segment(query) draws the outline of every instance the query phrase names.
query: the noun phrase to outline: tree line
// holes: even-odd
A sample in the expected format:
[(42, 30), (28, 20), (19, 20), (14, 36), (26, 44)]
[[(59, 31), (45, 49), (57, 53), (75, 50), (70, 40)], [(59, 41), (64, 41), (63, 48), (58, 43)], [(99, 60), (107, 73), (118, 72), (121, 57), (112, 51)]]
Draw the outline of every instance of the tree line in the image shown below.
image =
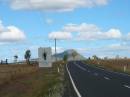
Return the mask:
[[(31, 64), (30, 61), (31, 55), (31, 51), (30, 50), (26, 50), (24, 55), (24, 59), (25, 59), (27, 64), (30, 65)], [(14, 55), (14, 63), (17, 63), (18, 61), (18, 57), (19, 59), (18, 55)], [(8, 64), (8, 59), (4, 60), (6, 61), (2, 60), (1, 59), (1, 64)]]

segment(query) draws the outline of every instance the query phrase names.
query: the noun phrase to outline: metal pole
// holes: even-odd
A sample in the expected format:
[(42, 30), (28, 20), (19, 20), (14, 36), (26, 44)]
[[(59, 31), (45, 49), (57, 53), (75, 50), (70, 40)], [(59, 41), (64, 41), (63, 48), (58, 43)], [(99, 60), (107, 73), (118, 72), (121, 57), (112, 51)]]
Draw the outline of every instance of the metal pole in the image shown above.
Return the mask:
[(56, 37), (55, 39), (55, 61), (57, 61), (57, 60), (56, 53), (57, 55), (56, 47), (57, 43), (56, 45)]

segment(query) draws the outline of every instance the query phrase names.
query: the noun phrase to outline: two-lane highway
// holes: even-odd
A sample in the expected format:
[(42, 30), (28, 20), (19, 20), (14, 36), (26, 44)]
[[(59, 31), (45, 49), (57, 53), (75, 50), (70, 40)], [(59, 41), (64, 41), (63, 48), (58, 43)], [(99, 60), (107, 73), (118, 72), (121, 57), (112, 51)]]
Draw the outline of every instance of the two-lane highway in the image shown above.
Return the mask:
[(130, 76), (128, 75), (117, 73), (105, 70), (95, 67), (87, 65), (79, 61), (80, 62), (69, 62), (66, 67), (67, 67), (68, 70), (72, 79), (74, 86), (75, 84), (76, 92), (78, 91), (78, 95), (80, 95), (82, 97), (130, 97)]

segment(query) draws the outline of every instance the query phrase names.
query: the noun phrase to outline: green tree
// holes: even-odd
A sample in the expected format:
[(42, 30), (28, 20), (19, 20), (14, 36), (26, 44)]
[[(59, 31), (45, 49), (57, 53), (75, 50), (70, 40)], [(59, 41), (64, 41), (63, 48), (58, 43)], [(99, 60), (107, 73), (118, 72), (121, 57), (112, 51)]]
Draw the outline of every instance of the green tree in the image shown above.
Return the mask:
[(18, 57), (18, 55), (15, 55), (14, 58), (14, 62), (17, 63)]
[(90, 56), (89, 58), (88, 56), (88, 60), (91, 60)]
[(95, 55), (92, 56), (94, 60), (98, 60), (99, 58)]
[(74, 61), (76, 56), (77, 56), (77, 52), (73, 51), (75, 52), (72, 52), (72, 55)]
[(68, 59), (68, 55), (66, 53), (63, 58), (63, 59), (65, 63)]
[(30, 50), (26, 50), (24, 57), (26, 60), (27, 64), (31, 65), (30, 64), (31, 51)]

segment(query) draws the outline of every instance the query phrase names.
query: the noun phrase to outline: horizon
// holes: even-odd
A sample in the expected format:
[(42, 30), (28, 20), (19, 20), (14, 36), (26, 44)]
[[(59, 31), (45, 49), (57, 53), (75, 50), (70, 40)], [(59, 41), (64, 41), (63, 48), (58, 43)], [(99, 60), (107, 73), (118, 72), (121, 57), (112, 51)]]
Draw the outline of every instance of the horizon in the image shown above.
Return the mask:
[(14, 55), (18, 55), (20, 60), (24, 60), (24, 54), (27, 49), (30, 49), (32, 53), (32, 58), (37, 58), (37, 51), (39, 47), (51, 47), (54, 53), (54, 39), (57, 38), (57, 49), (58, 53), (69, 49), (73, 49), (77, 51), (82, 55), (86, 57), (90, 57), (96, 55), (99, 57), (104, 57), (115, 58), (116, 55), (119, 55), (121, 57), (126, 57), (130, 58), (130, 31), (129, 26), (130, 18), (129, 20), (130, 15), (129, 11), (130, 7), (130, 1), (128, 0), (122, 1), (124, 0), (68, 0), (52, 0), (25, 0), (21, 1), (15, 0), (0, 0), (0, 49), (1, 53), (0, 54), (0, 60), (3, 60), (7, 58), (12, 61)]

